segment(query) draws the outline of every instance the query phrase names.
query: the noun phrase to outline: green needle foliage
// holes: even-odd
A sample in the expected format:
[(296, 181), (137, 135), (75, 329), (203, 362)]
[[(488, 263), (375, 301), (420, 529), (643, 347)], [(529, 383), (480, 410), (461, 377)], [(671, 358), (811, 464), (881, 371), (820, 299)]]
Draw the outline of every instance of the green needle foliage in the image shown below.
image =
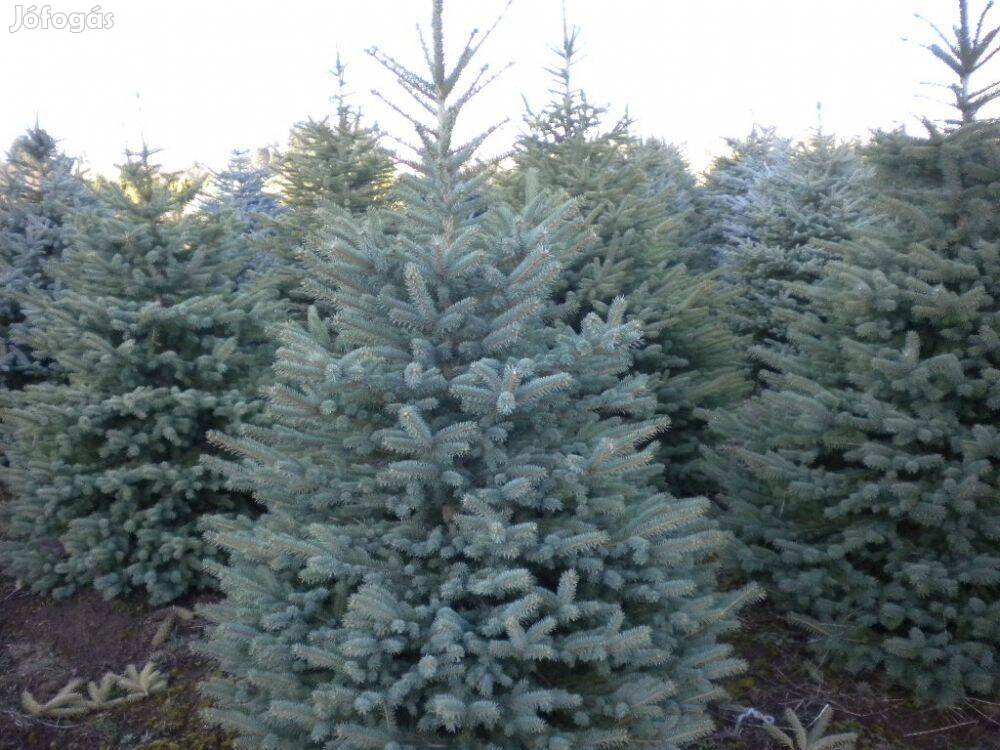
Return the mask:
[(529, 180), (520, 210), (486, 197), (489, 172), (471, 161), (486, 133), (464, 144), (454, 141), (455, 118), (490, 76), (484, 69), (463, 92), (457, 86), (486, 36), (473, 33), (449, 70), (445, 63), (441, 1), (437, 0), (425, 49), (428, 73), (418, 74), (378, 51), (373, 52), (429, 114), (430, 125), (412, 118), (420, 145), (397, 189), (393, 217), (343, 218), (321, 250), (307, 258), (311, 290), (337, 312), (327, 320), (314, 310), (306, 327), (285, 327), (268, 412), (275, 425), (217, 439), (238, 455), (233, 463), (209, 462), (228, 472), (233, 488), (252, 490), (268, 511), (254, 523), (221, 519), (211, 524), (210, 538), (232, 555), (217, 571), (226, 600), (204, 610), (214, 623), (203, 650), (217, 659), (225, 675), (205, 687), (216, 703), (208, 716), (238, 733), (241, 747), (280, 750), (444, 747), (564, 750), (613, 746), (679, 748), (710, 730), (704, 704), (721, 694), (718, 681), (744, 667), (717, 638), (756, 590), (718, 594), (711, 564), (725, 538), (704, 519), (707, 502), (656, 492), (655, 434), (662, 428), (645, 376), (630, 371), (640, 328), (625, 318), (622, 299), (573, 328), (558, 320), (551, 294), (581, 235), (569, 203), (553, 200)]
[(755, 126), (745, 138), (726, 138), (729, 153), (716, 157), (705, 176), (704, 184), (698, 195), (698, 210), (701, 223), (698, 238), (702, 255), (718, 265), (727, 263), (732, 253), (745, 244), (758, 239), (754, 223), (754, 196), (760, 185), (785, 166), (790, 155), (791, 145), (789, 139), (779, 136), (773, 128)]
[(744, 345), (728, 327), (730, 296), (711, 276), (689, 271), (684, 261), (691, 246), (695, 201), (694, 180), (676, 149), (656, 141), (642, 142), (630, 133), (627, 117), (606, 128), (603, 123), (604, 110), (589, 103), (585, 93), (573, 87), (571, 72), (577, 49), (578, 30), (565, 29), (558, 67), (551, 69), (556, 81), (551, 102), (539, 113), (528, 112), (528, 129), (519, 142), (515, 157), (517, 170), (506, 178), (517, 193), (533, 174), (543, 187), (571, 196), (593, 236), (576, 259), (569, 262), (558, 291), (570, 320), (580, 320), (593, 310), (604, 315), (619, 294), (628, 297), (630, 310), (643, 329), (644, 341), (635, 358), (638, 371), (648, 374), (662, 414), (670, 419), (670, 428), (661, 437), (660, 461), (665, 465), (666, 484), (676, 491), (699, 492), (706, 488), (695, 470), (700, 447), (708, 438), (704, 421), (695, 414), (700, 409), (722, 407), (739, 402), (748, 392), (741, 353)]
[(40, 293), (30, 298), (33, 350), (57, 363), (66, 381), (31, 385), (4, 398), (3, 431), (12, 442), (6, 479), (13, 497), (0, 507), (7, 538), (0, 545), (0, 562), (33, 589), (63, 595), (89, 585), (110, 597), (144, 589), (151, 603), (163, 603), (212, 581), (204, 567), (215, 551), (201, 537), (196, 525), (201, 514), (247, 510), (249, 499), (224, 488), (222, 478), (200, 462), (209, 429), (234, 429), (260, 411), (255, 387), (273, 353), (261, 326), (277, 316), (275, 304), (265, 293), (238, 291), (234, 281), (246, 258), (236, 228), (211, 216), (185, 211), (198, 191), (153, 166), (145, 149), (122, 166), (119, 184), (102, 184), (97, 193), (99, 206), (76, 217), (73, 237), (61, 260), (48, 268), (62, 290), (55, 299)]
[(723, 273), (733, 286), (738, 331), (748, 336), (752, 344), (775, 348), (787, 342), (786, 328), (806, 312), (810, 301), (795, 293), (796, 286), (817, 281), (829, 256), (830, 244), (853, 238), (877, 219), (870, 187), (870, 169), (865, 165), (858, 147), (852, 143), (841, 143), (818, 130), (810, 139), (797, 145), (780, 167), (776, 168), (751, 192), (749, 214), (754, 240), (740, 245), (728, 255)]
[[(775, 600), (817, 633), (817, 644), (835, 663), (854, 672), (878, 669), (925, 701), (953, 703), (967, 694), (995, 695), (1000, 683), (1000, 376), (1000, 124), (995, 121), (964, 121), (945, 131), (929, 123), (924, 138), (897, 132), (878, 135), (870, 153), (886, 212), (893, 220), (836, 245), (818, 283), (797, 290), (812, 301), (812, 311), (789, 329), (791, 349), (775, 354), (768, 388), (737, 412), (717, 412), (714, 422), (728, 446), (707, 454), (711, 473), (724, 488), (728, 522), (743, 540), (737, 559), (747, 575), (764, 580)], [(982, 54), (969, 32), (964, 1), (953, 47), (963, 59)]]
[(300, 256), (304, 249), (315, 245), (327, 224), (340, 221), (343, 213), (359, 215), (385, 204), (394, 178), (395, 157), (383, 144), (382, 134), (376, 126), (365, 125), (361, 110), (349, 104), (346, 83), (346, 68), (338, 56), (334, 74), (337, 80), (336, 107), (334, 118), (308, 119), (292, 126), (287, 152), (277, 156), (273, 165), (276, 186), (280, 192), (281, 211), (278, 216), (265, 224), (268, 230), (259, 237), (258, 247), (272, 260), (269, 277), (281, 296), (290, 300), (297, 317), (304, 318), (310, 297), (300, 289), (305, 273)]
[(334, 74), (337, 80), (336, 107), (334, 118), (311, 119), (295, 124), (290, 134), (288, 150), (277, 158), (275, 168), (277, 185), (280, 189), (282, 204), (289, 210), (279, 223), (283, 233), (281, 240), (283, 246), (296, 248), (304, 244), (323, 225), (325, 212), (333, 207), (355, 214), (364, 214), (369, 208), (385, 204), (394, 174), (394, 156), (382, 144), (382, 135), (376, 126), (365, 125), (361, 110), (349, 104), (346, 83), (346, 68), (338, 55)]

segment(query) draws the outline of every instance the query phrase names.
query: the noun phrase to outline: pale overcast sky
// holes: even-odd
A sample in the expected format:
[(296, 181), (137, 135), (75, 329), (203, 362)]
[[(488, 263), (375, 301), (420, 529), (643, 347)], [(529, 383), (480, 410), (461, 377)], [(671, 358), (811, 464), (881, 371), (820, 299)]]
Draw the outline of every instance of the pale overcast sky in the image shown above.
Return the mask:
[[(363, 52), (372, 44), (405, 61), (420, 64), (414, 25), (429, 21), (428, 0), (245, 0), (238, 2), (183, 0), (101, 0), (101, 12), (113, 14), (113, 27), (72, 33), (67, 29), (11, 29), (19, 3), (0, 0), (3, 15), (0, 51), (0, 143), (4, 147), (36, 119), (94, 170), (102, 173), (121, 160), (123, 148), (145, 141), (163, 150), (159, 159), (172, 170), (196, 163), (219, 167), (233, 148), (283, 143), (294, 120), (327, 114), (334, 81), (329, 73), (338, 50), (346, 61), (354, 102), (388, 131), (408, 137), (407, 125), (368, 92), (375, 86), (390, 96), (398, 93), (390, 76)], [(918, 97), (935, 93), (919, 82), (946, 79), (943, 66), (903, 36), (928, 41), (931, 32), (913, 16), (917, 12), (947, 27), (956, 13), (954, 0), (565, 0), (570, 22), (581, 27), (582, 55), (575, 82), (617, 113), (627, 106), (639, 132), (680, 143), (696, 168), (724, 149), (723, 136), (745, 134), (753, 123), (774, 124), (787, 135), (800, 136), (816, 125), (816, 101), (822, 101), (825, 129), (846, 136), (866, 135), (874, 127), (915, 126), (918, 113), (943, 114), (943, 108)], [(481, 63), (514, 65), (470, 107), (464, 124), (469, 131), (508, 117), (511, 122), (492, 138), (490, 150), (507, 149), (521, 127), (522, 93), (533, 105), (544, 102), (549, 82), (543, 68), (554, 60), (549, 48), (560, 40), (561, 0), (515, 0), (481, 54)], [(454, 45), (474, 26), (488, 27), (506, 0), (445, 0), (446, 33)], [(51, 0), (51, 13), (89, 11), (96, 0)]]

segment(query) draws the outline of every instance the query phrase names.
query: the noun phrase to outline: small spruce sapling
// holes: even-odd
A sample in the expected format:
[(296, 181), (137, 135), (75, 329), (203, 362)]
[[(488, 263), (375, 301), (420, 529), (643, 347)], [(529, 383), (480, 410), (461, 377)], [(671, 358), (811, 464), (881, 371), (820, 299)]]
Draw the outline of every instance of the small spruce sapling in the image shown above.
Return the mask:
[(213, 582), (205, 567), (215, 550), (202, 539), (196, 524), (203, 513), (253, 512), (249, 498), (224, 488), (224, 479), (198, 460), (208, 448), (207, 431), (235, 428), (259, 414), (258, 383), (267, 376), (273, 350), (262, 329), (281, 314), (269, 290), (239, 290), (234, 281), (245, 259), (237, 229), (223, 218), (187, 210), (199, 189), (157, 169), (145, 149), (122, 166), (118, 184), (100, 184), (95, 207), (75, 216), (73, 242), (49, 271), (62, 290), (54, 299), (40, 292), (28, 298), (32, 312), (30, 346), (41, 355), (57, 362), (65, 381), (40, 383), (4, 394), (2, 431), (10, 443), (6, 480), (12, 495), (0, 508), (6, 538), (0, 543), (0, 563), (33, 589), (63, 595), (90, 585), (109, 597), (142, 590), (157, 605)]

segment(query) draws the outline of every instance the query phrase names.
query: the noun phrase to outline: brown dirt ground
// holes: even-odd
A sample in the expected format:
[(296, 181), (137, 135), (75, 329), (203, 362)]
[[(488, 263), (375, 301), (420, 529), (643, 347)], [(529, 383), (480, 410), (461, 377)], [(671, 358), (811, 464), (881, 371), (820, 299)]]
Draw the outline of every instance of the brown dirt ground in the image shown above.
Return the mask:
[[(203, 701), (194, 687), (210, 667), (186, 647), (189, 640), (197, 635), (198, 624), (177, 622), (169, 639), (155, 650), (150, 643), (168, 610), (153, 610), (136, 601), (106, 601), (93, 591), (85, 591), (65, 599), (55, 600), (16, 589), (10, 579), (0, 577), (0, 750), (228, 750), (231, 746), (222, 733), (202, 724), (197, 715)], [(164, 691), (142, 701), (72, 719), (54, 720), (32, 718), (22, 709), (20, 694), (28, 689), (39, 702), (49, 699), (73, 677), (96, 681), (107, 671), (122, 672), (129, 663), (141, 668), (148, 660), (169, 677)]]
[[(90, 590), (59, 601), (15, 589), (10, 579), (0, 578), (0, 750), (232, 750), (226, 735), (200, 722), (198, 712), (203, 703), (194, 686), (211, 668), (189, 650), (188, 643), (199, 634), (197, 622), (179, 623), (170, 639), (155, 651), (149, 643), (167, 611), (153, 610), (136, 601), (106, 601)], [(860, 731), (859, 750), (1000, 750), (1000, 702), (972, 701), (948, 711), (914, 706), (903, 694), (863, 680), (823, 674), (811, 660), (805, 634), (789, 626), (764, 606), (749, 615), (744, 629), (732, 640), (751, 666), (749, 673), (730, 682), (731, 701), (713, 709), (719, 730), (695, 745), (694, 750), (776, 750), (778, 746), (750, 721), (738, 734), (733, 727), (739, 713), (751, 706), (782, 721), (781, 712), (789, 706), (807, 723), (828, 703), (836, 710), (832, 731)], [(141, 702), (71, 720), (51, 721), (32, 718), (21, 708), (20, 692), (27, 688), (41, 701), (51, 696), (71, 678), (97, 679), (106, 671), (120, 672), (131, 662), (141, 667), (148, 659), (169, 676), (168, 690)]]
[(990, 700), (969, 700), (955, 708), (943, 709), (916, 705), (904, 692), (884, 685), (870, 676), (854, 676), (820, 670), (808, 646), (808, 636), (765, 605), (756, 608), (746, 616), (743, 629), (731, 639), (739, 654), (749, 662), (750, 668), (744, 676), (732, 680), (728, 686), (732, 702), (715, 707), (714, 712), (719, 730), (696, 747), (700, 750), (733, 750), (745, 748), (756, 750), (776, 750), (781, 746), (768, 740), (760, 729), (745, 729), (738, 734), (732, 730), (737, 717), (749, 706), (775, 718), (778, 726), (787, 726), (783, 716), (784, 708), (791, 708), (807, 726), (828, 703), (835, 712), (829, 733), (856, 732), (860, 734), (857, 750), (1000, 750), (1000, 696)]

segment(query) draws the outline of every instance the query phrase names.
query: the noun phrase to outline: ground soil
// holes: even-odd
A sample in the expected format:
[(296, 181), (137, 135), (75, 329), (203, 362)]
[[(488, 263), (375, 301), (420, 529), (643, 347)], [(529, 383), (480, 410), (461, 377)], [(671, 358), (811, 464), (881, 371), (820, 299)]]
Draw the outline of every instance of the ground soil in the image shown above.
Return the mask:
[(718, 731), (697, 746), (697, 750), (776, 749), (782, 746), (767, 739), (754, 720), (746, 719), (751, 728), (735, 731), (736, 722), (747, 708), (754, 708), (763, 714), (774, 718), (778, 726), (787, 726), (782, 713), (790, 707), (807, 726), (828, 704), (835, 711), (829, 733), (854, 732), (859, 733), (858, 750), (1000, 750), (1000, 696), (987, 700), (969, 700), (956, 707), (945, 709), (917, 705), (902, 691), (884, 685), (874, 676), (855, 676), (832, 672), (817, 664), (806, 633), (788, 623), (772, 609), (762, 605), (747, 613), (742, 630), (731, 639), (739, 654), (749, 662), (749, 671), (728, 684), (731, 701), (714, 708)]
[[(11, 580), (0, 577), (0, 750), (232, 750), (228, 737), (198, 718), (203, 703), (195, 684), (212, 669), (188, 647), (201, 631), (200, 622), (179, 623), (166, 643), (155, 650), (150, 643), (167, 610), (153, 610), (137, 601), (106, 601), (90, 590), (59, 601), (17, 589)], [(831, 731), (858, 731), (861, 735), (858, 750), (1000, 750), (1000, 702), (972, 701), (948, 710), (915, 706), (905, 695), (870, 681), (825, 673), (812, 659), (805, 634), (785, 624), (778, 615), (763, 606), (749, 615), (744, 629), (732, 639), (751, 667), (746, 675), (730, 681), (731, 700), (712, 709), (719, 729), (695, 745), (695, 750), (774, 750), (780, 746), (769, 740), (753, 718), (736, 730), (737, 717), (751, 707), (783, 724), (782, 710), (792, 707), (806, 724), (828, 703), (836, 711)], [(140, 667), (151, 659), (169, 678), (168, 690), (137, 703), (70, 720), (33, 719), (21, 706), (21, 692), (28, 689), (39, 701), (48, 699), (71, 678), (97, 679), (107, 671), (121, 672), (130, 662)]]
[[(198, 714), (203, 701), (194, 688), (211, 667), (187, 648), (200, 629), (198, 622), (177, 622), (167, 642), (155, 649), (150, 642), (169, 611), (151, 609), (136, 601), (107, 601), (91, 590), (57, 600), (16, 589), (12, 580), (0, 577), (0, 750), (223, 750), (231, 747), (225, 734), (200, 722)], [(40, 703), (50, 698), (71, 679), (97, 680), (106, 672), (120, 673), (131, 663), (141, 669), (149, 660), (170, 679), (166, 690), (142, 701), (76, 718), (56, 721), (31, 717), (22, 707), (21, 692), (27, 689)]]

